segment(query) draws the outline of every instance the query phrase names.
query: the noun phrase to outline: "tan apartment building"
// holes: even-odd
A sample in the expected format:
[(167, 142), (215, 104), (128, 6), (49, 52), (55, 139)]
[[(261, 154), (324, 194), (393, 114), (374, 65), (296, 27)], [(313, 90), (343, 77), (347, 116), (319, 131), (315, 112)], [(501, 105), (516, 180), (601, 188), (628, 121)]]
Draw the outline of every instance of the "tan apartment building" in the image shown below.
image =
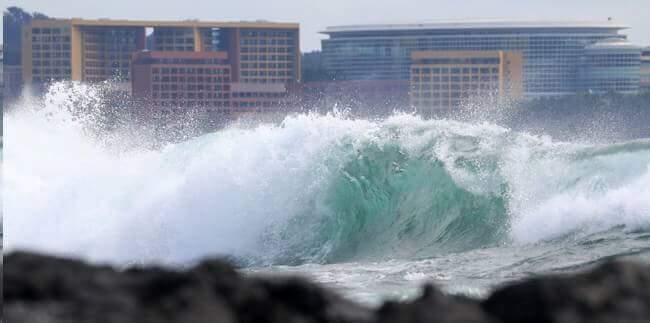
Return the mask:
[(518, 52), (494, 51), (416, 51), (411, 54), (412, 62), (411, 66), (410, 91), (411, 105), (423, 111), (450, 110), (460, 106), (466, 100), (488, 100), (508, 98), (520, 98), (523, 94), (523, 55)]
[[(69, 80), (91, 82), (110, 80), (131, 82), (132, 62), (135, 53), (146, 51), (175, 53), (190, 52), (226, 52), (231, 83), (256, 83), (260, 93), (245, 92), (244, 96), (261, 97), (286, 95), (286, 87), (277, 85), (298, 82), (300, 77), (300, 58), (299, 25), (295, 23), (279, 23), (262, 21), (248, 22), (159, 21), (58, 19), (35, 20), (23, 30), (23, 78), (26, 84), (37, 85), (59, 80)], [(153, 38), (152, 44), (147, 48), (147, 34)], [(185, 59), (185, 55), (179, 54), (178, 59)], [(250, 91), (250, 86), (234, 86), (245, 88)]]

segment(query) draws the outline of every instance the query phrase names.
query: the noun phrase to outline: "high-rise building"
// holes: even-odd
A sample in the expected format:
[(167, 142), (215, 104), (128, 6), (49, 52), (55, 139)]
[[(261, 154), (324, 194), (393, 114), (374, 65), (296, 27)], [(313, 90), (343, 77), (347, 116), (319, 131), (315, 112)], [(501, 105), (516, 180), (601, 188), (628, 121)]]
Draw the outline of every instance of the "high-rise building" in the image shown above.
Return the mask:
[[(154, 59), (174, 60), (168, 55), (175, 55), (178, 60), (188, 59), (184, 52), (223, 52), (226, 56), (233, 88), (250, 87), (246, 85), (236, 85), (253, 83), (256, 93), (246, 92), (246, 96), (265, 98), (269, 96), (286, 96), (286, 85), (300, 80), (299, 25), (294, 23), (278, 23), (261, 21), (249, 22), (154, 21), (59, 19), (34, 20), (23, 31), (23, 75), (25, 82), (35, 87), (55, 80), (68, 80), (94, 82), (109, 80), (130, 82), (132, 78), (132, 60), (135, 53), (148, 50), (156, 54), (135, 55), (140, 59)], [(147, 33), (152, 37), (152, 48), (147, 48)], [(196, 59), (212, 59), (210, 55), (197, 55)], [(262, 100), (258, 105), (263, 107), (268, 100)]]
[(523, 54), (518, 52), (490, 51), (414, 51), (412, 57), (410, 88), (411, 104), (422, 112), (431, 112), (431, 110), (450, 109), (460, 106), (463, 101), (478, 98), (482, 99), (521, 98), (523, 90), (522, 82), (523, 72)]
[[(322, 41), (323, 68), (337, 80), (409, 80), (411, 70), (411, 56), (413, 51), (514, 51), (523, 53), (523, 90), (525, 96), (539, 96), (577, 93), (584, 90), (579, 75), (582, 58), (589, 53), (588, 46), (603, 40), (611, 39), (623, 41), (628, 37), (620, 32), (628, 27), (610, 21), (596, 22), (566, 22), (530, 21), (528, 22), (453, 22), (347, 26), (329, 27), (322, 32), (330, 37)], [(634, 75), (634, 66), (638, 66), (638, 62), (627, 61), (625, 68)]]

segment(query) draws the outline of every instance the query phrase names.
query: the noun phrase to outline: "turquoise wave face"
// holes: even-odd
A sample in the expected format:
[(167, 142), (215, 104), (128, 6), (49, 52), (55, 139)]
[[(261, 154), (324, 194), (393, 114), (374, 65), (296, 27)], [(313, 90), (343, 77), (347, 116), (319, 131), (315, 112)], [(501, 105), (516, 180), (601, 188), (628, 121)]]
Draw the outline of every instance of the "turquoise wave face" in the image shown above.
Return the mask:
[[(425, 257), (437, 254), (490, 246), (508, 241), (507, 185), (503, 185), (500, 192), (478, 194), (458, 186), (441, 161), (423, 154), (413, 156), (400, 150), (400, 146), (388, 145), (381, 147), (371, 145), (357, 152), (355, 157), (340, 168), (324, 193), (320, 211), (295, 217), (286, 224), (284, 235), (293, 245), (287, 249), (287, 253), (275, 260), (281, 263), (324, 262), (336, 262), (367, 258), (372, 259)], [(474, 166), (466, 166), (471, 171)]]

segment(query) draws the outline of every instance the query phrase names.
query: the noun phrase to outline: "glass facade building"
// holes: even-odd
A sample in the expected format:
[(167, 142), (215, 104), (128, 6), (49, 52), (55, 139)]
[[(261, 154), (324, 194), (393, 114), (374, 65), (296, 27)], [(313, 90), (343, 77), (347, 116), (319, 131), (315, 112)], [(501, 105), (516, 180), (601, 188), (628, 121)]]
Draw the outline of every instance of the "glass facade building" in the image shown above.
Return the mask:
[(627, 27), (608, 21), (599, 22), (497, 22), (366, 25), (330, 27), (322, 32), (330, 37), (322, 41), (323, 68), (337, 80), (408, 80), (410, 76), (411, 53), (415, 51), (514, 51), (524, 53), (524, 93), (528, 96), (569, 94), (583, 91), (583, 85), (580, 81), (580, 65), (585, 54), (586, 47), (605, 39), (627, 40), (625, 35), (619, 32)]
[(621, 40), (604, 40), (597, 43), (587, 46), (580, 66), (580, 72), (579, 83), (581, 88), (585, 91), (592, 93), (602, 93), (613, 92), (630, 94), (637, 93), (640, 85), (641, 59), (641, 48)]

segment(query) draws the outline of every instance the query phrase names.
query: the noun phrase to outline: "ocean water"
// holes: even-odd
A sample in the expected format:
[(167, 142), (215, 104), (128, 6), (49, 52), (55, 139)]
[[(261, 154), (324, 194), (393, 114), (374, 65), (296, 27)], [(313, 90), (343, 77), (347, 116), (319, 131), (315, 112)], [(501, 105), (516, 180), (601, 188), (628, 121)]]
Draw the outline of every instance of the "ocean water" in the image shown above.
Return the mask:
[(205, 257), (225, 256), (242, 266), (242, 272), (266, 275), (300, 274), (330, 286), (351, 298), (371, 304), (386, 298), (404, 299), (415, 295), (423, 282), (433, 282), (449, 292), (481, 296), (498, 284), (540, 273), (573, 271), (616, 256), (650, 262), (650, 139), (611, 143), (587, 142), (559, 141), (489, 123), (423, 119), (411, 114), (397, 114), (381, 120), (359, 120), (338, 113), (290, 115), (280, 123), (235, 124), (217, 132), (154, 148), (142, 144), (150, 133), (138, 128), (111, 132), (99, 131), (102, 100), (94, 87), (56, 83), (43, 100), (25, 99), (18, 110), (5, 114), (3, 168), (4, 247), (8, 251), (22, 249), (81, 257), (90, 261), (121, 266), (152, 263), (186, 267)]

